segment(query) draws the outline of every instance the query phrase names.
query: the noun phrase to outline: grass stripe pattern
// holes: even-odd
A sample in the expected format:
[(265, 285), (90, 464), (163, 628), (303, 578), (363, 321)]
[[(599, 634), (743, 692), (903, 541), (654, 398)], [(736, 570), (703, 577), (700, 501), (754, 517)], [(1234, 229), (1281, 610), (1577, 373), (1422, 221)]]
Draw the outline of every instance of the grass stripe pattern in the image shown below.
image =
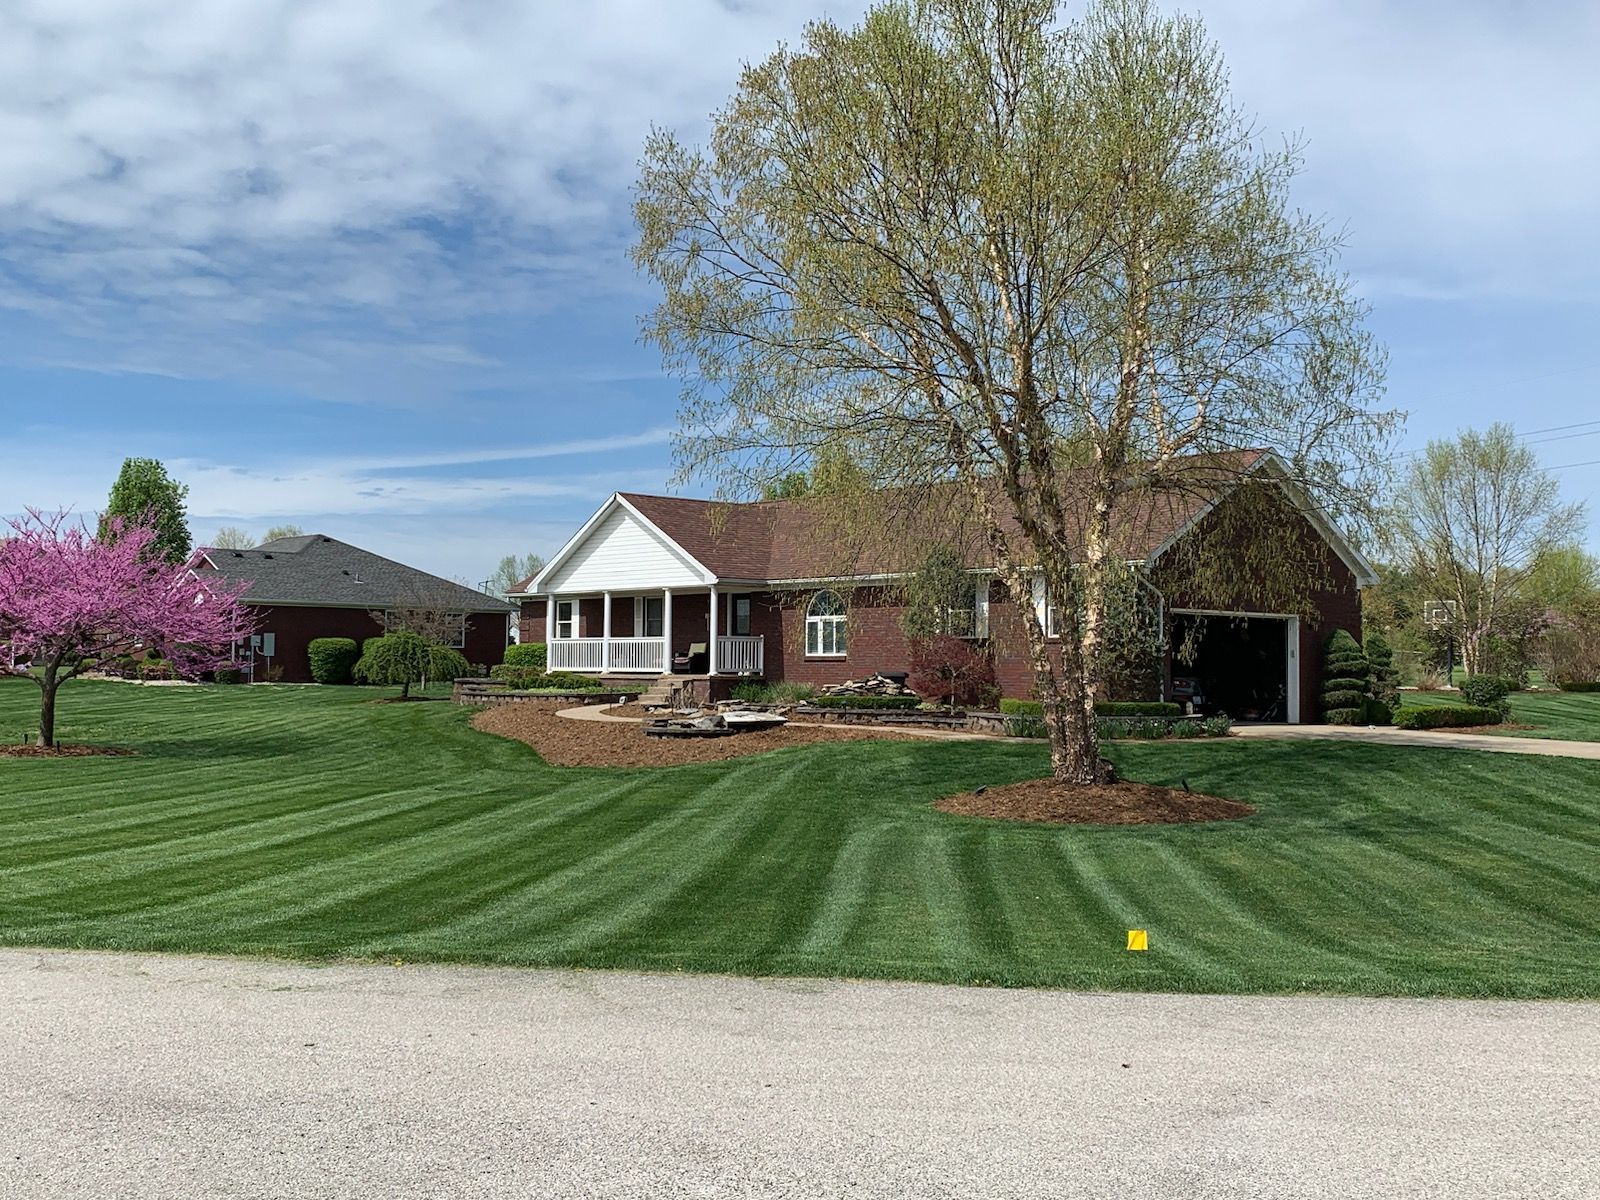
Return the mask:
[[(137, 747), (128, 758), (0, 759), (0, 942), (24, 945), (795, 975), (829, 975), (1109, 989), (1542, 997), (1600, 997), (1600, 763), (1340, 742), (1220, 741), (1115, 745), (1112, 751), (1125, 777), (1241, 798), (1259, 809), (1244, 821), (1165, 827), (1049, 827), (949, 816), (931, 808), (940, 795), (1042, 775), (1047, 756), (1036, 744), (841, 741), (739, 760), (663, 770), (551, 768), (529, 748), (471, 730), (468, 711), (445, 703), (375, 705), (368, 689), (299, 687), (160, 688), (77, 681), (62, 696), (62, 738)], [(26, 682), (0, 681), (0, 737), (29, 729), (37, 694)], [(1150, 929), (1149, 953), (1124, 950), (1126, 929)]]

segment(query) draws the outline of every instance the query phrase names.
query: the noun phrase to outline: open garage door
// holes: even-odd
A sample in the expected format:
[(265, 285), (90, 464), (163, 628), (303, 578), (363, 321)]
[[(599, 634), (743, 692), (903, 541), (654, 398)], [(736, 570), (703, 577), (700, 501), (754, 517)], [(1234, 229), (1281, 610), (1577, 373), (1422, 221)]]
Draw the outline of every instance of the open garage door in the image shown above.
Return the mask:
[(1169, 695), (1180, 703), (1191, 702), (1196, 710), (1207, 715), (1226, 714), (1235, 721), (1293, 723), (1300, 722), (1300, 701), (1296, 651), (1299, 638), (1299, 621), (1296, 617), (1265, 614), (1235, 614), (1174, 610), (1169, 631), (1170, 662)]

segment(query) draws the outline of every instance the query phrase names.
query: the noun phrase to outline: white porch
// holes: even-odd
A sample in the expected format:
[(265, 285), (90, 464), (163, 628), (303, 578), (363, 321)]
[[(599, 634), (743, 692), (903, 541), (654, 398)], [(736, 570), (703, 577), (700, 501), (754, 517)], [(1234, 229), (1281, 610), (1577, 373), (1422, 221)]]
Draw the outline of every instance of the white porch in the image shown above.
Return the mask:
[[(736, 596), (716, 589), (661, 589), (576, 595), (550, 593), (545, 596), (548, 670), (607, 675), (631, 674), (657, 676), (672, 673), (673, 656), (703, 645), (703, 652), (685, 671), (691, 675), (756, 674), (764, 673), (764, 637), (735, 631), (749, 622), (749, 597)], [(674, 596), (681, 602), (689, 596), (696, 602), (690, 619), (674, 625)], [(601, 633), (593, 637), (592, 619), (586, 620), (585, 600), (591, 617), (595, 601), (599, 601)]]

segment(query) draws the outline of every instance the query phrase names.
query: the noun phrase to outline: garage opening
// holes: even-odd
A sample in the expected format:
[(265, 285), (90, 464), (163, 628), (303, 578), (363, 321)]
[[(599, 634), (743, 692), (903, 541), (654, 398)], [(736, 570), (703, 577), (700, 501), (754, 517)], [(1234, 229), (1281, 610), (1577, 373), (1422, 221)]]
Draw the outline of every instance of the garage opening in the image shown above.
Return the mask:
[(1293, 618), (1269, 616), (1238, 616), (1178, 612), (1171, 615), (1171, 698), (1206, 715), (1225, 714), (1236, 721), (1287, 723), (1298, 719), (1298, 698), (1291, 695), (1292, 634), (1298, 635)]

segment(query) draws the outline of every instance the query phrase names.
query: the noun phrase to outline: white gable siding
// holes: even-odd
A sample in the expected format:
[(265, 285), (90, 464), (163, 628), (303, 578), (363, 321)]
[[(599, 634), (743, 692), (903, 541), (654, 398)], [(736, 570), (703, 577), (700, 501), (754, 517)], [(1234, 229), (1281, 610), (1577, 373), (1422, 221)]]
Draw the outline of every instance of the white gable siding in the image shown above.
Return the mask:
[(543, 590), (554, 593), (578, 593), (646, 587), (682, 587), (705, 586), (705, 577), (625, 509), (619, 505), (591, 530), (582, 543), (574, 548), (552, 576), (543, 581)]

